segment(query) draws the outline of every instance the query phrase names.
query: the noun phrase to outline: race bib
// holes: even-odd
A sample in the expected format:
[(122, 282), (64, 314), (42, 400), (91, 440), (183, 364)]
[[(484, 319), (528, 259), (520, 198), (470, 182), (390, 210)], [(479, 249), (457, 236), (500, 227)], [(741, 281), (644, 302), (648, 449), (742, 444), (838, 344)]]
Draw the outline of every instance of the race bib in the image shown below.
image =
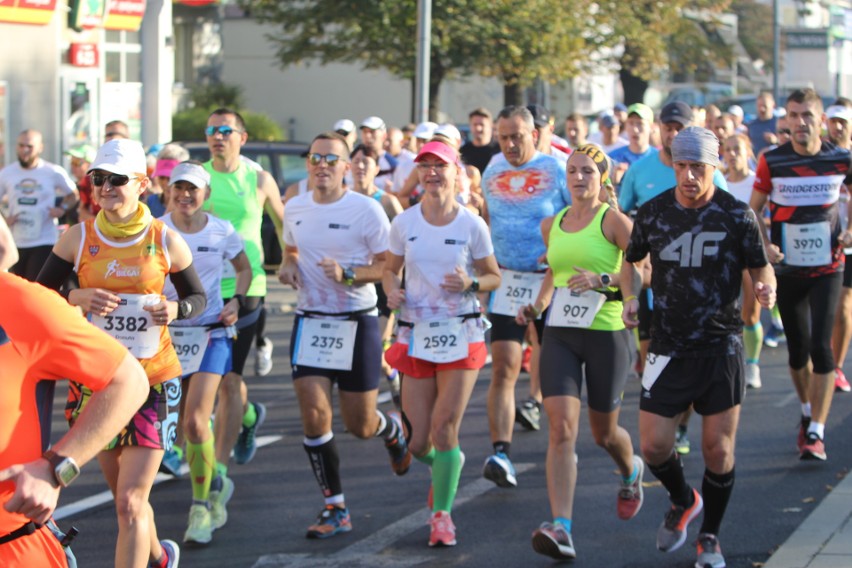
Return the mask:
[(38, 239), (41, 235), (43, 226), (45, 221), (45, 212), (38, 207), (38, 199), (21, 197), (17, 201), (17, 205), (16, 209), (17, 219), (13, 227), (15, 237), (22, 241), (29, 241)]
[(606, 298), (603, 294), (592, 290), (581, 293), (575, 292), (566, 287), (560, 287), (555, 290), (548, 317), (547, 325), (553, 327), (589, 328), (595, 317), (605, 302)]
[(464, 328), (464, 319), (456, 317), (445, 320), (420, 322), (415, 324), (409, 340), (409, 347), (408, 354), (413, 357), (435, 363), (446, 363), (461, 360), (468, 357), (468, 343)]
[(665, 368), (670, 361), (672, 357), (663, 355), (655, 354), (649, 352), (646, 357), (646, 360), (642, 377), (642, 385), (645, 390), (650, 390)]
[(151, 358), (158, 353), (160, 338), (160, 327), (154, 324), (150, 313), (143, 310), (143, 306), (157, 305), (161, 300), (161, 296), (154, 294), (117, 294), (121, 299), (117, 308), (105, 316), (90, 314), (90, 319), (93, 324), (113, 337), (128, 349), (131, 355), (139, 359)]
[(544, 278), (544, 273), (521, 272), (504, 269), (501, 273), (502, 277), (500, 287), (491, 294), (488, 311), (491, 313), (515, 317), (521, 308), (536, 301)]
[(782, 251), (785, 255), (784, 263), (791, 266), (802, 266), (802, 267), (827, 265), (831, 263), (831, 240), (830, 225), (828, 221), (805, 224), (795, 224), (783, 223), (782, 228)]
[(295, 348), (295, 364), (334, 370), (351, 370), (358, 322), (346, 320), (334, 320), (303, 317), (299, 323)]
[(208, 345), (210, 336), (210, 332), (206, 327), (200, 326), (172, 326), (170, 330), (171, 339), (182, 368), (182, 375), (186, 376), (197, 372), (199, 369)]

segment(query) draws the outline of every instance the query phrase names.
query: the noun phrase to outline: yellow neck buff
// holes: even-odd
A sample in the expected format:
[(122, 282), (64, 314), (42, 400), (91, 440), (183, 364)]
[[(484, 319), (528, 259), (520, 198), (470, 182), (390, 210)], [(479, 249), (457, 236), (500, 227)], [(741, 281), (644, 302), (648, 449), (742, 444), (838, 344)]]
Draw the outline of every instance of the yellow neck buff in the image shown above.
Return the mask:
[(136, 212), (130, 220), (124, 223), (114, 224), (107, 219), (103, 210), (99, 211), (95, 220), (96, 226), (103, 235), (109, 238), (126, 238), (137, 234), (143, 231), (151, 222), (153, 218), (146, 204), (140, 202)]

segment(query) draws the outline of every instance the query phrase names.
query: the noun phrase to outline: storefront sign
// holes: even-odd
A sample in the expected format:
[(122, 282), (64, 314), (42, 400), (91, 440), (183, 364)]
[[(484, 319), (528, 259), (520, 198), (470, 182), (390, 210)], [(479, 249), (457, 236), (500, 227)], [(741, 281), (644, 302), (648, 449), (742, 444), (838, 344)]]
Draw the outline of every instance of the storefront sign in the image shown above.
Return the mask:
[(145, 9), (145, 0), (107, 0), (107, 15), (104, 24), (105, 29), (115, 30), (138, 31), (141, 25)]
[(82, 43), (71, 43), (69, 49), (69, 64), (76, 67), (97, 67), (99, 63), (99, 52), (96, 44)]
[(0, 0), (0, 21), (18, 23), (40, 25), (46, 25), (51, 21), (56, 5), (56, 0)]
[(828, 34), (826, 29), (818, 29), (809, 31), (789, 30), (785, 30), (786, 44), (787, 49), (825, 49), (829, 46), (828, 39)]
[(69, 27), (77, 31), (92, 28), (101, 27), (103, 23), (106, 5), (106, 0), (70, 0)]
[(216, 4), (221, 0), (172, 0), (176, 3), (185, 5), (190, 6), (206, 6)]

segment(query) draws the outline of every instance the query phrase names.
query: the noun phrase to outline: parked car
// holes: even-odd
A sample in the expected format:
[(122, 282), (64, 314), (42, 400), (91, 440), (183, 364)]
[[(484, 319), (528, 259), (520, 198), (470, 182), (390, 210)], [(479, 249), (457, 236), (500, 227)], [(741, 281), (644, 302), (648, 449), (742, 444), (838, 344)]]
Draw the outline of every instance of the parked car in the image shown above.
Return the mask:
[[(307, 172), (305, 164), (305, 157), (309, 149), (309, 144), (297, 142), (261, 142), (249, 141), (242, 147), (241, 154), (257, 163), (274, 178), (282, 196), (286, 187), (307, 177)], [(265, 268), (269, 271), (276, 270), (282, 260), (282, 252), (271, 219), (264, 213), (261, 231), (265, 260)], [(206, 142), (178, 142), (189, 151), (192, 159), (204, 162), (210, 160), (210, 154)]]

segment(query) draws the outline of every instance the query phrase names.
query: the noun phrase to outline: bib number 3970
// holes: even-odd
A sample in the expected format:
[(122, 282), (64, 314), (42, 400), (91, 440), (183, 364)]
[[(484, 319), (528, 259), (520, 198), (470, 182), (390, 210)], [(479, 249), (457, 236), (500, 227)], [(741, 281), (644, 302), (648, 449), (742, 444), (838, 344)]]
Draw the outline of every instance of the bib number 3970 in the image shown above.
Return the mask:
[(563, 327), (586, 328), (590, 327), (595, 317), (605, 302), (605, 295), (594, 291), (587, 291), (582, 293), (574, 292), (567, 288), (561, 287), (556, 289), (549, 313), (547, 325), (554, 327)]
[(467, 358), (468, 354), (468, 341), (464, 330), (462, 318), (452, 318), (447, 320), (419, 322), (415, 324), (409, 340), (409, 355), (416, 358), (436, 363), (446, 363)]
[(352, 369), (354, 346), (357, 330), (357, 322), (345, 320), (332, 320), (304, 317), (299, 321), (295, 350), (295, 364), (327, 369), (348, 371)]
[(795, 224), (785, 223), (782, 227), (784, 262), (791, 266), (823, 266), (831, 263), (831, 238), (830, 225), (828, 221), (805, 224)]

